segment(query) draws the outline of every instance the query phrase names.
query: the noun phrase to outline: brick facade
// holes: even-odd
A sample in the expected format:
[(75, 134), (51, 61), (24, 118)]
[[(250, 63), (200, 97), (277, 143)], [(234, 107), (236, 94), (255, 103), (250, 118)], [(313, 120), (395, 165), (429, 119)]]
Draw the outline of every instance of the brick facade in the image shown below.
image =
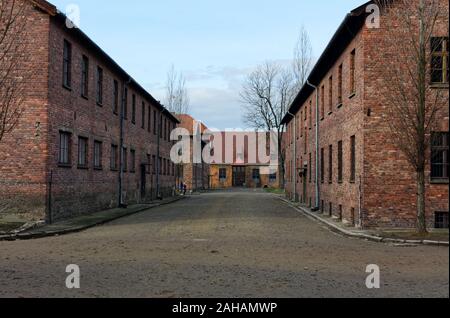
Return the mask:
[[(366, 9), (362, 7), (352, 12), (338, 31), (311, 74), (310, 82), (319, 87), (319, 170), (320, 202), (317, 208), (315, 202), (315, 170), (316, 166), (315, 125), (316, 91), (305, 85), (290, 110), (296, 114), (295, 120), (290, 116), (286, 116), (287, 136), (285, 148), (286, 154), (286, 189), (288, 197), (303, 203), (342, 220), (346, 224), (360, 226), (364, 228), (383, 227), (414, 227), (416, 223), (416, 187), (415, 174), (402, 153), (392, 140), (385, 118), (388, 103), (383, 93), (381, 82), (391, 80), (386, 74), (388, 54), (396, 54), (383, 40), (388, 36), (385, 28), (369, 29), (364, 23)], [(427, 163), (427, 220), (430, 227), (434, 227), (434, 213), (438, 211), (448, 211), (448, 182), (438, 184), (430, 181), (430, 163)], [(448, 37), (448, 2), (442, 1), (443, 16), (437, 23), (435, 36)], [(448, 83), (443, 89), (447, 102), (438, 114), (439, 126), (436, 131), (448, 132)], [(351, 152), (352, 139), (355, 143), (355, 174), (351, 173)], [(338, 170), (338, 156), (340, 145), (342, 145), (342, 180), (340, 180)], [(351, 81), (352, 61), (354, 61), (354, 90)], [(339, 94), (339, 79), (342, 75), (342, 94)], [(384, 14), (381, 19), (392, 19), (388, 14)], [(333, 51), (341, 52), (333, 57)], [(294, 142), (296, 154), (294, 159)]]
[[(65, 24), (65, 17), (55, 11), (41, 9), (36, 3), (47, 4), (47, 8), (53, 8), (44, 1), (27, 1), (29, 5), (28, 16), (33, 21), (27, 40), (32, 42), (28, 53), (33, 59), (29, 66), (32, 73), (27, 89), (29, 93), (25, 105), (25, 112), (17, 128), (0, 145), (0, 194), (2, 202), (7, 202), (7, 213), (23, 214), (32, 219), (48, 218), (50, 213), (53, 221), (118, 206), (119, 201), (119, 167), (112, 169), (110, 162), (112, 145), (121, 146), (120, 121), (121, 100), (125, 86), (128, 90), (127, 110), (123, 126), (124, 166), (123, 181), (123, 195), (125, 205), (156, 199), (156, 180), (159, 179), (160, 193), (165, 196), (172, 195), (175, 184), (175, 168), (170, 159), (170, 150), (173, 144), (170, 140), (169, 134), (178, 121), (109, 57), (78, 29), (68, 29)], [(63, 87), (63, 60), (64, 40), (71, 44), (71, 87)], [(60, 132), (70, 133), (70, 160), (68, 165), (59, 164)], [(83, 98), (81, 92), (81, 62), (84, 55), (89, 59), (87, 94)], [(87, 165), (78, 166), (78, 145), (80, 136), (87, 141)], [(102, 102), (97, 101), (97, 67), (103, 69)], [(101, 165), (94, 168), (94, 142), (101, 142)], [(114, 80), (119, 84), (119, 109), (115, 112)], [(157, 161), (158, 147), (161, 160), (160, 169), (152, 165)], [(158, 144), (159, 131), (161, 137)]]

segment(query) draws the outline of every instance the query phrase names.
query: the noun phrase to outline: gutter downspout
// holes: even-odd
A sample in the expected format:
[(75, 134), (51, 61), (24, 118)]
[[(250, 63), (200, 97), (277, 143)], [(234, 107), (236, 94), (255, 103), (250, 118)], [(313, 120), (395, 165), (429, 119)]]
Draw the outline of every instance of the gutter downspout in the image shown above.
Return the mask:
[(127, 81), (123, 86), (122, 97), (121, 107), (120, 122), (120, 132), (119, 161), (120, 159), (119, 166), (120, 171), (119, 174), (119, 208), (126, 208), (126, 205), (123, 199), (123, 193), (122, 195), (123, 189), (124, 167), (124, 154), (123, 150), (124, 146), (124, 130), (125, 108), (126, 98), (125, 94), (126, 88), (131, 82), (131, 77), (129, 77)]
[(296, 116), (290, 112), (289, 111), (286, 113), (292, 117), (294, 121), (293, 128), (294, 132), (293, 133), (293, 161), (292, 166), (293, 180), (293, 184), (292, 188), (293, 188), (294, 201), (297, 201), (296, 183), (297, 179), (296, 162), (297, 158), (296, 147), (296, 130), (297, 132), (296, 125)]
[(316, 163), (315, 168), (315, 200), (315, 207), (311, 209), (314, 211), (319, 211), (320, 209), (320, 196), (319, 173), (319, 92), (318, 87), (312, 84), (307, 79), (306, 84), (313, 88), (316, 92), (316, 119), (315, 140), (315, 144), (316, 152), (315, 159)]

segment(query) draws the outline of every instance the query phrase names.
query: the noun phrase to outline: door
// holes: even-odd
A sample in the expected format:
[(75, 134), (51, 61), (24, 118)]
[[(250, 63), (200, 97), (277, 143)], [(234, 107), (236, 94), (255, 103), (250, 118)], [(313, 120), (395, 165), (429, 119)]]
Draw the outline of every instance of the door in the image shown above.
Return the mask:
[(303, 174), (302, 175), (303, 192), (302, 201), (303, 204), (306, 204), (307, 200), (307, 170), (305, 169)]
[(147, 169), (145, 164), (141, 165), (140, 174), (140, 180), (141, 201), (145, 200), (146, 194), (146, 181)]
[(239, 166), (235, 166), (237, 167), (233, 167), (233, 187), (243, 187), (245, 183), (245, 167)]

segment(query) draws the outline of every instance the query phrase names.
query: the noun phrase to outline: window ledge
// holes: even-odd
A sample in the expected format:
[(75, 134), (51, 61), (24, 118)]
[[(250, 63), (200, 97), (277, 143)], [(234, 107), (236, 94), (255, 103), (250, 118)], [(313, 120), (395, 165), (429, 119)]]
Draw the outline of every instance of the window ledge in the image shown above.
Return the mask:
[(88, 170), (89, 169), (88, 166), (77, 166), (77, 169), (82, 170)]
[(449, 83), (431, 83), (430, 86), (433, 89), (448, 89), (449, 87)]
[(329, 111), (328, 114), (328, 115), (332, 115), (333, 113), (333, 111)]
[(343, 104), (344, 103), (339, 103), (336, 107), (337, 109), (342, 108)]
[(110, 170), (114, 172), (117, 172), (119, 170), (116, 168), (111, 168)]
[(63, 168), (72, 168), (72, 165), (70, 164), (58, 163), (58, 167)]
[(447, 184), (448, 186), (449, 182), (449, 179), (432, 179), (430, 182), (430, 184)]
[(96, 106), (103, 107), (103, 103), (101, 102), (97, 102), (96, 104), (98, 105)]
[(81, 97), (86, 100), (89, 100), (88, 96), (81, 94)]
[(94, 167), (94, 170), (97, 171), (102, 171), (103, 169), (103, 167)]
[(351, 99), (356, 96), (356, 92), (354, 92), (350, 94), (348, 98)]
[(67, 90), (70, 91), (72, 91), (72, 88), (71, 87), (64, 84), (62, 84), (62, 87)]

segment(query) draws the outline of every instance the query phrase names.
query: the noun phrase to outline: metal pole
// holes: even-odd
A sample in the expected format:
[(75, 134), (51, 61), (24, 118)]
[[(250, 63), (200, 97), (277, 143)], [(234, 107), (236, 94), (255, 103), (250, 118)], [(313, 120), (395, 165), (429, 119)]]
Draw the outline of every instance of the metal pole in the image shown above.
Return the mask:
[(297, 179), (296, 164), (297, 157), (296, 148), (296, 116), (288, 111), (288, 114), (293, 117), (294, 122), (293, 127), (294, 125), (293, 131), (294, 129), (293, 136), (293, 161), (292, 165), (293, 183), (292, 189), (293, 188), (294, 201), (297, 201), (296, 183)]

